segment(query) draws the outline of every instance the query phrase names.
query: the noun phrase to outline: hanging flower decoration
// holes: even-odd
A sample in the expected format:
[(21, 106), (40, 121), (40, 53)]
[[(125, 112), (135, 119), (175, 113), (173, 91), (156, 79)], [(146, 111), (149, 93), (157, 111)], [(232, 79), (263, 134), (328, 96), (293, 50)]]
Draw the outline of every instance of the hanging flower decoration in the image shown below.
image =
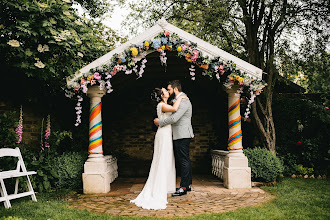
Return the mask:
[(44, 146), (47, 148), (51, 147), (50, 146), (49, 142), (48, 142), (50, 135), (50, 130), (51, 132), (50, 127), (51, 127), (50, 122), (50, 115), (48, 115), (47, 120), (46, 130), (45, 132), (44, 139), (45, 137)]
[[(197, 49), (197, 44), (181, 39), (177, 34), (166, 31), (162, 32), (152, 39), (144, 41), (138, 44), (132, 45), (130, 47), (120, 54), (114, 54), (107, 64), (94, 69), (90, 69), (89, 72), (85, 73), (68, 86), (68, 90), (66, 92), (66, 96), (71, 98), (76, 97), (78, 101), (76, 108), (77, 118), (75, 126), (78, 126), (81, 122), (81, 109), (82, 93), (87, 94), (88, 86), (96, 84), (99, 85), (100, 89), (106, 89), (107, 93), (111, 93), (113, 91), (110, 80), (119, 73), (123, 73), (127, 75), (134, 73), (136, 74), (138, 78), (142, 77), (147, 62), (146, 55), (149, 50), (160, 52), (160, 60), (162, 65), (166, 66), (167, 59), (166, 55), (166, 51), (176, 51), (178, 57), (183, 57), (191, 64), (190, 71), (191, 79), (195, 81), (195, 67), (197, 66), (203, 70), (202, 75), (216, 78), (220, 82), (227, 88), (229, 89), (236, 85), (240, 85), (248, 88), (250, 96), (247, 108), (244, 115), (247, 118), (250, 113), (250, 108), (256, 96), (260, 94), (263, 89), (267, 84), (263, 80), (255, 79), (248, 74), (237, 69), (236, 68), (236, 64), (230, 61), (224, 62), (219, 57), (211, 58), (204, 56), (201, 51)], [(141, 60), (140, 64), (137, 60)]]
[(17, 142), (16, 142), (17, 144), (21, 143), (22, 139), (23, 129), (23, 116), (22, 107), (21, 105), (20, 112), (20, 117), (18, 125), (16, 129), (15, 128), (16, 135), (17, 133), (16, 139), (17, 137)]

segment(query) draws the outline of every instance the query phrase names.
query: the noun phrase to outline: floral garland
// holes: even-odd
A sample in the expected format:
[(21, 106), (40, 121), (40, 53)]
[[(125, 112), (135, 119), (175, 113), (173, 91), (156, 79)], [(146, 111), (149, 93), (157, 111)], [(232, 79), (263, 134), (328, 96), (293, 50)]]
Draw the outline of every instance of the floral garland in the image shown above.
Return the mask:
[[(202, 74), (211, 77), (215, 77), (228, 89), (235, 85), (241, 85), (249, 88), (249, 91), (251, 96), (248, 103), (248, 106), (244, 115), (247, 118), (250, 113), (250, 107), (256, 96), (260, 94), (263, 88), (267, 85), (263, 80), (255, 79), (250, 76), (246, 73), (236, 69), (236, 64), (230, 61), (225, 63), (218, 57), (211, 59), (207, 56), (203, 56), (202, 52), (197, 49), (197, 44), (183, 40), (175, 33), (171, 34), (167, 31), (161, 33), (151, 40), (145, 41), (138, 44), (132, 45), (121, 54), (114, 54), (107, 65), (101, 66), (95, 69), (92, 69), (76, 80), (73, 84), (68, 86), (68, 90), (66, 90), (66, 96), (72, 98), (74, 95), (78, 100), (76, 107), (76, 111), (77, 117), (75, 125), (78, 126), (81, 122), (81, 102), (83, 101), (82, 94), (83, 93), (87, 94), (88, 86), (95, 85), (99, 85), (100, 90), (106, 89), (107, 93), (111, 93), (113, 91), (111, 83), (111, 79), (118, 73), (122, 72), (128, 75), (134, 72), (138, 78), (142, 77), (147, 61), (146, 56), (148, 51), (158, 51), (160, 54), (160, 58), (161, 64), (166, 66), (167, 59), (166, 55), (166, 51), (177, 51), (178, 57), (184, 57), (187, 61), (191, 63), (190, 72), (191, 80), (195, 80), (195, 65), (203, 69)], [(141, 57), (140, 68), (139, 70), (137, 55)], [(244, 90), (240, 89), (237, 93), (240, 93)]]

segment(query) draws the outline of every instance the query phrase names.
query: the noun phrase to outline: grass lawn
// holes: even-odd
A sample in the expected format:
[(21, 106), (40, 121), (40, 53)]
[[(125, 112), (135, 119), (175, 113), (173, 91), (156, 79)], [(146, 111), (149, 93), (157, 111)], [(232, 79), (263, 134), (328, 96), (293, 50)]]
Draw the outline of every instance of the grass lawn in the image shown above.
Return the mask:
[[(282, 178), (276, 186), (263, 187), (263, 189), (272, 194), (277, 198), (267, 203), (257, 206), (240, 209), (235, 211), (218, 214), (205, 214), (181, 219), (259, 219), (330, 219), (330, 180), (306, 179), (300, 179)], [(0, 208), (0, 220), (5, 219), (16, 219), (14, 218), (3, 218), (10, 216), (23, 219), (100, 219), (144, 219), (147, 217), (139, 218), (110, 216), (104, 215), (97, 215), (87, 211), (77, 210), (67, 208), (67, 203), (64, 198), (65, 194), (61, 196), (49, 193), (37, 194), (38, 203), (35, 203), (27, 198), (23, 198), (16, 200), (12, 200), (12, 209), (5, 209), (2, 204)]]

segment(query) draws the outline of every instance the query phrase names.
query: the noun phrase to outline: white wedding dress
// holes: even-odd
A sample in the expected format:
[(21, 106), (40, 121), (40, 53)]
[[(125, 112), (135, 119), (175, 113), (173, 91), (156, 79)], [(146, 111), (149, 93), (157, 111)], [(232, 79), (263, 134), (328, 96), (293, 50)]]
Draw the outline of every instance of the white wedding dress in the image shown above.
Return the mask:
[[(129, 201), (144, 209), (152, 209), (156, 210), (161, 209), (166, 209), (167, 199), (167, 193), (171, 193), (175, 192), (176, 182), (176, 175), (174, 154), (173, 150), (172, 135), (172, 131), (171, 124), (163, 127), (159, 127), (155, 136), (154, 145), (154, 149), (153, 158), (148, 178), (145, 185), (143, 189), (136, 199)], [(161, 111), (163, 103), (159, 103), (157, 106), (157, 114), (159, 119), (163, 119), (171, 115), (170, 111), (165, 113)]]

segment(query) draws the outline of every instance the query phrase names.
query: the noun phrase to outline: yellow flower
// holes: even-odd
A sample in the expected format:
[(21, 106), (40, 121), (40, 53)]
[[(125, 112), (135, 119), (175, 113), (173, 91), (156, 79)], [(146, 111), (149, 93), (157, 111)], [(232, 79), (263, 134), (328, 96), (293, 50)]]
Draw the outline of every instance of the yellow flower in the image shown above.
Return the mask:
[(39, 68), (43, 68), (46, 66), (39, 60), (35, 63), (34, 64), (35, 66)]
[(89, 75), (87, 78), (88, 81), (90, 81), (94, 79), (94, 76), (93, 75)]
[(63, 0), (63, 2), (70, 3), (72, 2), (69, 0)]
[(147, 41), (145, 41), (144, 46), (148, 47), (149, 46), (149, 42)]
[(83, 53), (79, 52), (76, 54), (80, 57), (83, 57), (84, 56)]
[(180, 46), (178, 46), (177, 49), (178, 52), (182, 51), (182, 47)]
[(4, 25), (2, 24), (0, 24), (0, 29), (3, 29), (4, 27)]
[(20, 42), (16, 40), (9, 40), (7, 44), (13, 47), (19, 47), (20, 46)]
[(163, 50), (165, 50), (165, 46), (164, 45), (160, 48)]
[(243, 82), (244, 79), (241, 77), (239, 77), (238, 80), (239, 82)]
[(133, 47), (129, 50), (131, 50), (132, 56), (137, 56), (138, 55), (138, 51), (137, 48)]

